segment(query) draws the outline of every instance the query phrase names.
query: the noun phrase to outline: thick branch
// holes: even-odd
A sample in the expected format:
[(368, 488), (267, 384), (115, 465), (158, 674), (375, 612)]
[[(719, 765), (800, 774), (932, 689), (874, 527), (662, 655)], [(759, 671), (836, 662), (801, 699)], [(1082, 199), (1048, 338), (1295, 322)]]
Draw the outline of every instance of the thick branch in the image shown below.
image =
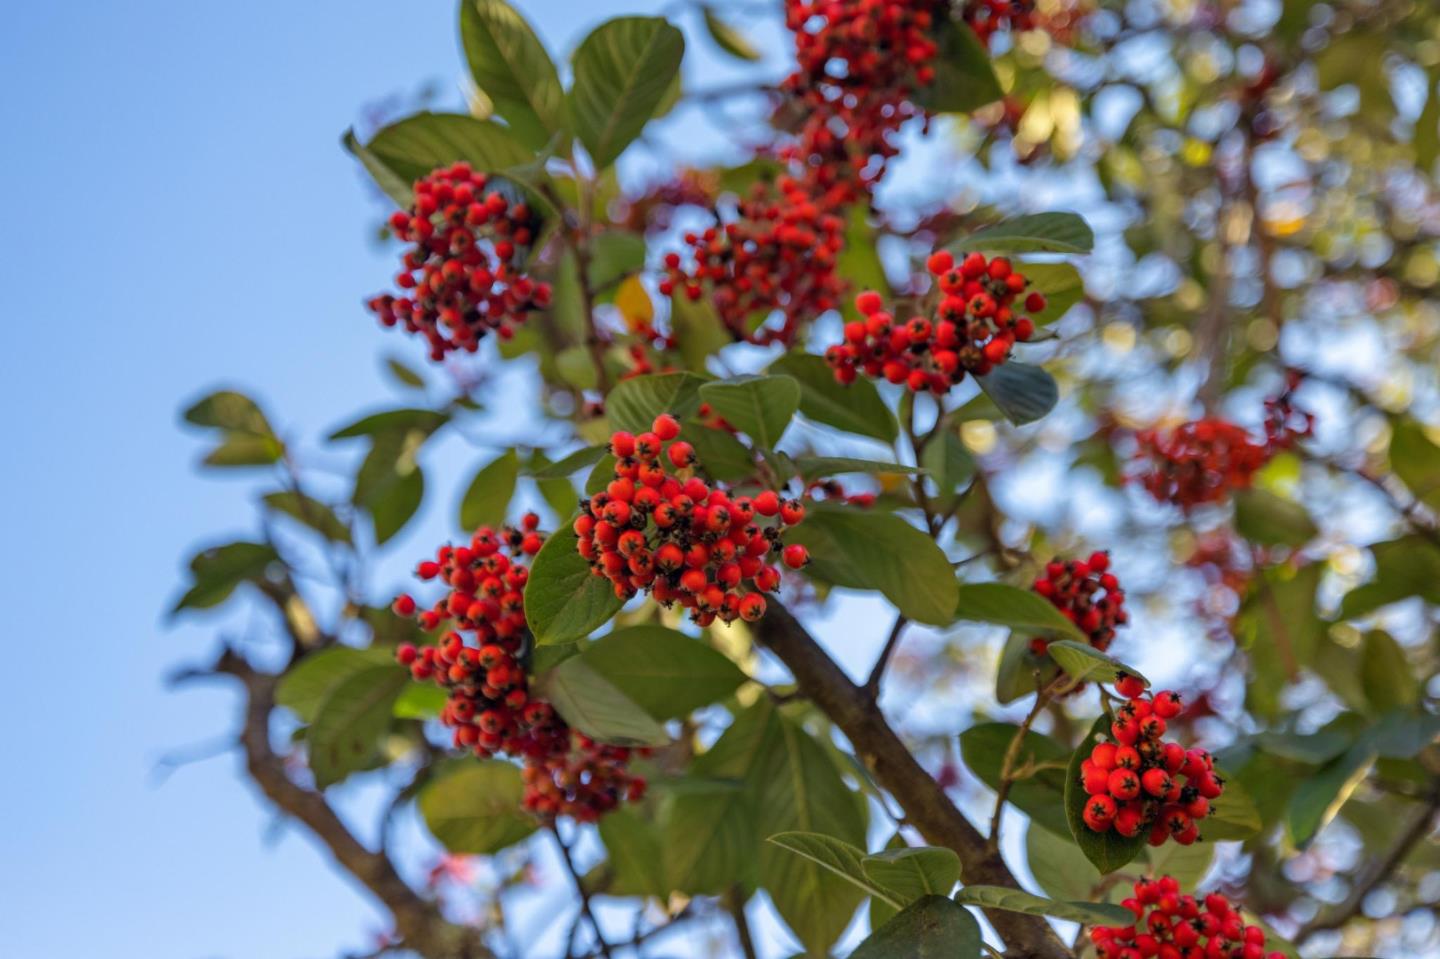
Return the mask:
[[(802, 693), (815, 703), (848, 737), (858, 757), (905, 811), (907, 821), (916, 827), (928, 842), (954, 850), (961, 859), (964, 882), (1020, 888), (998, 852), (988, 848), (985, 838), (948, 798), (938, 783), (917, 761), (885, 719), (876, 703), (851, 681), (792, 614), (774, 602), (757, 625), (758, 638), (781, 659), (793, 675)], [(1071, 954), (1044, 919), (1000, 910), (987, 910), (986, 916), (1014, 955), (1031, 959), (1070, 959)]]
[(288, 815), (300, 821), (325, 845), (338, 865), (358, 880), (392, 915), (405, 948), (430, 959), (493, 959), (493, 953), (484, 945), (480, 931), (448, 922), (435, 904), (422, 898), (400, 877), (388, 856), (371, 850), (356, 838), (320, 793), (295, 784), (286, 773), (283, 760), (271, 747), (269, 727), (277, 676), (258, 672), (233, 651), (225, 650), (214, 671), (237, 678), (245, 688), (244, 725), (240, 735), (248, 773), (271, 802)]

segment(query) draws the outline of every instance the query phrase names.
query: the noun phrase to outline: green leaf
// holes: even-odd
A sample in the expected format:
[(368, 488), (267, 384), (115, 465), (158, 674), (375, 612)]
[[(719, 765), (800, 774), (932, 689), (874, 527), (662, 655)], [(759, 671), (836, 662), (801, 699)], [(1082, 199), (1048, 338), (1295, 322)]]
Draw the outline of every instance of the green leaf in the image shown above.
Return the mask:
[(351, 540), (349, 528), (340, 520), (331, 507), (303, 493), (296, 491), (277, 491), (264, 496), (263, 501), (268, 508), (293, 518), (333, 542), (348, 544)]
[(711, 38), (721, 50), (738, 59), (748, 62), (755, 62), (761, 60), (761, 55), (742, 32), (721, 18), (712, 6), (707, 4), (701, 7), (706, 29)]
[(705, 373), (707, 360), (734, 342), (733, 336), (729, 334), (716, 313), (713, 303), (708, 299), (693, 302), (681, 292), (671, 297), (670, 319), (672, 330), (678, 342), (678, 349), (688, 369), (700, 373)]
[(1393, 423), (1389, 452), (1390, 465), (1395, 474), (1401, 478), (1413, 495), (1432, 509), (1440, 508), (1440, 447), (1430, 440), (1425, 429), (1413, 419), (1406, 417)]
[(460, 36), (475, 86), (490, 100), (496, 114), (505, 120), (517, 140), (534, 150), (543, 149), (564, 126), (564, 96), (555, 66), (531, 26), (504, 0), (462, 0), (460, 10)]
[(1288, 804), (1285, 823), (1288, 839), (1298, 849), (1304, 849), (1324, 826), (1330, 822), (1366, 777), (1379, 755), (1373, 736), (1365, 735), (1351, 748), (1300, 783)]
[(1032, 693), (1045, 686), (1059, 676), (1060, 668), (1048, 655), (1036, 654), (1031, 648), (1031, 637), (1019, 632), (1013, 632), (1007, 639), (1003, 647), (996, 677), (996, 698), (999, 703), (1007, 704)]
[(850, 954), (852, 959), (972, 959), (981, 956), (981, 936), (978, 922), (968, 911), (947, 897), (927, 896), (911, 904), (873, 933)]
[(1041, 263), (1025, 262), (1016, 266), (1030, 281), (1032, 289), (1043, 294), (1047, 300), (1045, 309), (1037, 313), (1027, 313), (1037, 326), (1044, 326), (1059, 320), (1072, 306), (1083, 298), (1085, 290), (1082, 278), (1077, 268), (1071, 263)]
[(1093, 249), (1094, 237), (1092, 230), (1081, 216), (1067, 211), (1024, 215), (1010, 218), (980, 230), (958, 241), (954, 248), (962, 251), (1080, 253), (1088, 253)]
[[(843, 241), (836, 265), (837, 272), (845, 278), (851, 290), (876, 292), (888, 301), (894, 295), (879, 254), (878, 231), (869, 218), (868, 204), (855, 204), (845, 215)], [(846, 322), (863, 319), (852, 296), (844, 296), (840, 303), (840, 311)]]
[(1067, 639), (1049, 643), (1047, 652), (1068, 675), (1080, 682), (1114, 683), (1123, 675), (1134, 676), (1149, 684), (1148, 680), (1134, 668), (1086, 644)]
[(1303, 505), (1262, 489), (1237, 490), (1233, 496), (1236, 528), (1242, 537), (1256, 544), (1300, 547), (1316, 537), (1320, 533)]
[(581, 656), (564, 660), (535, 682), (534, 687), (537, 696), (550, 702), (557, 712), (573, 727), (598, 742), (624, 746), (656, 746), (668, 744), (670, 740), (663, 728), (642, 708), (593, 668)]
[(947, 625), (954, 621), (959, 588), (947, 557), (930, 537), (895, 514), (819, 505), (810, 508), (805, 521), (788, 532), (786, 541), (806, 546), (811, 556), (810, 574), (818, 579), (842, 587), (879, 590), (911, 620), (934, 625)]
[(305, 723), (312, 723), (321, 705), (341, 682), (359, 673), (384, 667), (404, 672), (397, 664), (390, 650), (375, 648), (360, 649), (336, 646), (305, 656), (285, 672), (276, 686), (275, 703), (290, 710)]
[(194, 425), (260, 436), (273, 436), (273, 430), (259, 407), (252, 399), (238, 392), (225, 390), (213, 393), (192, 404), (183, 414), (185, 420)]
[(1362, 663), (1361, 680), (1366, 699), (1376, 711), (1381, 712), (1391, 709), (1412, 707), (1418, 703), (1421, 691), (1418, 671), (1411, 666), (1403, 649), (1388, 633), (1373, 629), (1365, 635)]
[(608, 168), (638, 135), (664, 101), (677, 76), (685, 47), (684, 34), (659, 17), (622, 17), (605, 22), (583, 40), (573, 57), (574, 80), (568, 102), (571, 122), (598, 170)]
[(952, 849), (940, 847), (918, 847), (894, 849), (863, 857), (861, 864), (865, 876), (877, 885), (892, 892), (903, 906), (927, 895), (949, 895), (960, 878), (961, 867), (958, 855)]
[(709, 405), (732, 426), (748, 436), (762, 449), (773, 450), (799, 407), (800, 399), (800, 385), (794, 378), (783, 375), (769, 375), (706, 383), (699, 388), (700, 399)]
[(547, 463), (544, 467), (530, 469), (527, 474), (540, 481), (567, 479), (580, 470), (597, 463), (608, 454), (608, 446), (592, 446), (583, 448), (567, 455), (554, 463)]
[[(1178, 881), (1183, 889), (1193, 889), (1199, 886), (1214, 860), (1216, 845), (1207, 834), (1203, 839), (1188, 846), (1172, 841), (1166, 842), (1157, 847), (1149, 847), (1146, 852), (1151, 874), (1155, 876), (1170, 876)], [(1209, 818), (1202, 825), (1207, 832), (1210, 828)]]
[(1071, 835), (1086, 857), (1100, 873), (1107, 874), (1122, 868), (1139, 856), (1146, 847), (1148, 838), (1145, 830), (1141, 830), (1133, 837), (1127, 839), (1112, 829), (1102, 833), (1093, 832), (1083, 821), (1084, 808), (1088, 797), (1082, 785), (1081, 764), (1102, 737), (1108, 737), (1111, 723), (1109, 715), (1101, 715), (1094, 723), (1090, 731), (1073, 753), (1067, 775), (1065, 794), (1065, 809)]
[(384, 411), (366, 416), (332, 433), (328, 439), (336, 440), (366, 436), (372, 437), (387, 433), (398, 433), (413, 431), (428, 436), (449, 422), (448, 414), (428, 409), (405, 408)]
[(206, 609), (221, 605), (241, 583), (257, 581), (263, 577), (271, 564), (279, 561), (279, 556), (271, 545), (244, 541), (239, 541), (216, 547), (207, 548), (196, 554), (190, 561), (191, 586), (171, 610), (173, 614), (185, 609)]
[[(1032, 730), (1026, 732), (1012, 767), (1013, 774), (1027, 773), (1013, 780), (1007, 800), (1038, 824), (1067, 837), (1070, 830), (1063, 810), (1069, 754), (1068, 750), (1048, 737)], [(979, 779), (993, 790), (1001, 788), (1004, 758), (1019, 728), (1014, 723), (981, 723), (961, 733), (959, 739), (963, 761)]]
[[(769, 828), (815, 832), (858, 843), (865, 842), (866, 826), (863, 812), (829, 755), (795, 720), (776, 714), (768, 746), (754, 773), (760, 786), (756, 820)], [(810, 952), (818, 954), (826, 952), (847, 928), (863, 895), (818, 866), (767, 844), (759, 852), (759, 879), (781, 917)]]
[(940, 26), (938, 40), (940, 48), (934, 62), (935, 76), (931, 84), (918, 90), (915, 97), (917, 103), (934, 113), (967, 113), (1003, 98), (1003, 92), (993, 67), (989, 52), (969, 27), (948, 17)]
[(700, 377), (690, 373), (681, 372), (646, 375), (630, 378), (618, 384), (606, 398), (607, 418), (615, 429), (637, 433), (650, 430), (656, 416), (667, 412), (682, 420), (688, 419), (698, 410), (700, 403), (699, 388), (705, 381)]
[(661, 835), (655, 825), (644, 820), (630, 806), (622, 806), (609, 812), (599, 820), (598, 831), (608, 853), (609, 866), (614, 878), (606, 890), (609, 894), (663, 897), (670, 891), (665, 872)]
[(1202, 838), (1207, 841), (1243, 841), (1258, 834), (1263, 826), (1259, 811), (1239, 780), (1222, 772), (1221, 777), (1226, 783), (1223, 795), (1213, 802), (1210, 815), (1201, 822)]
[(460, 505), (459, 516), (461, 529), (474, 530), (482, 526), (497, 527), (504, 523), (517, 483), (520, 467), (519, 457), (514, 449), (509, 449), (478, 471), (464, 495)]
[[(1033, 822), (1026, 829), (1026, 855), (1030, 871), (1040, 888), (1053, 898), (1076, 900), (1090, 900), (1098, 897), (1097, 892), (1104, 881), (1102, 875), (1089, 861), (1070, 837), (1067, 829), (1063, 834), (1058, 834)], [(1117, 888), (1125, 888), (1122, 882)]]
[(1134, 922), (1134, 914), (1122, 906), (1076, 901), (1063, 902), (1032, 895), (1020, 890), (988, 885), (967, 885), (955, 894), (954, 899), (963, 904), (974, 905), (987, 909), (997, 909), (1039, 916), (1048, 916), (1068, 921), (1089, 925), (1128, 926)]
[(864, 868), (865, 853), (858, 847), (830, 836), (810, 832), (788, 831), (770, 836), (766, 841), (814, 863), (825, 870), (847, 880), (871, 896), (899, 909), (904, 905), (897, 893), (871, 878)]
[(1266, 568), (1256, 577), (1237, 621), (1237, 633), (1249, 653), (1252, 675), (1247, 691), (1247, 705), (1261, 716), (1274, 716), (1280, 709), (1279, 692), (1300, 675), (1298, 671), (1312, 665), (1327, 629), (1315, 612), (1316, 594), (1324, 564), (1311, 563), (1297, 570), (1287, 566)]
[(437, 718), (448, 701), (448, 693), (444, 688), (430, 683), (411, 682), (404, 686), (394, 704), (392, 713), (395, 718), (406, 719), (427, 720)]
[(699, 640), (660, 626), (636, 626), (611, 632), (586, 648), (580, 658), (584, 663), (615, 686), (656, 719), (679, 718), (729, 695), (748, 679), (742, 670), (722, 654)]
[(394, 380), (401, 385), (411, 388), (424, 390), (427, 385), (423, 376), (401, 361), (393, 357), (387, 357), (385, 361), (386, 369)]
[(830, 366), (822, 357), (811, 354), (789, 353), (775, 360), (768, 369), (770, 373), (790, 376), (801, 385), (799, 410), (808, 420), (893, 444), (899, 433), (898, 423), (873, 383), (863, 378), (848, 386), (838, 383)]
[(330, 689), (316, 711), (307, 736), (309, 764), (318, 786), (322, 788), (339, 781), (351, 772), (365, 767), (375, 755), (381, 738), (390, 728), (394, 704), (404, 686), (411, 681), (408, 673), (395, 664), (387, 662), (346, 676)]
[(962, 489), (970, 484), (975, 474), (975, 462), (957, 435), (952, 431), (947, 429), (925, 446), (921, 458), (921, 466), (928, 472), (934, 483), (937, 495), (936, 508), (942, 511), (949, 509)]
[(694, 782), (693, 787), (667, 800), (668, 807), (663, 820), (663, 854), (669, 888), (699, 894), (720, 894), (737, 882), (748, 889), (756, 885), (758, 870), (755, 847), (758, 841), (754, 794), (738, 781)]
[(468, 759), (449, 765), (445, 772), (430, 781), (419, 794), (418, 806), (429, 830), (444, 847), (454, 853), (481, 855), (493, 854), (526, 838), (537, 829), (537, 822), (522, 811), (524, 788), (519, 767), (503, 761)]
[(701, 470), (712, 479), (730, 483), (742, 482), (752, 477), (756, 470), (754, 454), (729, 432), (694, 423), (686, 423), (680, 437), (693, 445)]
[(524, 595), (526, 619), (538, 645), (560, 644), (586, 636), (614, 616), (624, 604), (608, 580), (593, 573), (588, 562), (577, 551), (578, 538), (568, 525), (548, 537), (533, 562)]
[(397, 474), (394, 482), (384, 487), (367, 500), (364, 505), (370, 510), (377, 545), (382, 545), (398, 533), (417, 512), (424, 498), (424, 475), (418, 466), (413, 466), (408, 472)]
[[(380, 129), (367, 144), (361, 145), (351, 130), (347, 131), (343, 143), (347, 150), (359, 160), (376, 184), (402, 209), (408, 209), (413, 203), (413, 184), (437, 169), (463, 161), (479, 172), (503, 173), (532, 162), (534, 152), (517, 141), (512, 131), (494, 122), (460, 114), (421, 112)], [(407, 381), (407, 385), (424, 387), (423, 379), (419, 384)]]
[(891, 474), (913, 474), (921, 471), (917, 468), (893, 462), (868, 460), (849, 457), (811, 456), (797, 456), (793, 462), (801, 475), (809, 479), (857, 473), (870, 475)]
[(1437, 93), (1436, 84), (1440, 76), (1440, 69), (1432, 65), (1426, 75), (1427, 98), (1424, 108), (1417, 119), (1413, 139), (1417, 166), (1421, 172), (1432, 173), (1437, 158), (1440, 158), (1440, 93)]
[(276, 437), (237, 433), (231, 433), (202, 459), (202, 465), (213, 467), (247, 467), (272, 465), (280, 460), (284, 452), (284, 447)]
[(955, 615), (958, 619), (1003, 625), (1014, 629), (1061, 637), (1070, 637), (1084, 641), (1086, 636), (1052, 604), (1034, 591), (1000, 583), (966, 583), (958, 586), (958, 601)]
[(1055, 407), (1059, 397), (1058, 386), (1050, 374), (1040, 367), (1011, 360), (994, 369), (990, 374), (974, 378), (978, 385), (1008, 420), (1017, 425), (1025, 425), (1043, 417)]

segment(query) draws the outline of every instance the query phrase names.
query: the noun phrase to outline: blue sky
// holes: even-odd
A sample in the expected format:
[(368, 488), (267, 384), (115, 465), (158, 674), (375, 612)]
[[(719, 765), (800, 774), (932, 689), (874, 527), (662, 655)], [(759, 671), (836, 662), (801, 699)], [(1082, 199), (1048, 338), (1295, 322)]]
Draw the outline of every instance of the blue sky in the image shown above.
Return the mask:
[[(249, 480), (202, 481), (193, 470), (199, 444), (176, 425), (181, 402), (216, 383), (242, 384), (263, 399), (286, 427), (309, 436), (384, 395), (378, 356), (405, 346), (381, 334), (361, 308), (362, 296), (381, 288), (390, 269), (368, 242), (377, 211), (338, 139), (368, 103), (437, 80), (449, 104), (457, 104), (460, 72), (451, 2), (334, 2), (226, 4), (141, 0), (134, 3), (19, 4), (8, 9), (0, 40), (0, 176), (6, 196), (0, 255), (9, 318), (0, 359), (0, 397), (9, 413), (0, 478), (0, 593), (9, 621), (2, 633), (12, 681), (0, 704), (7, 734), (0, 842), (0, 953), (9, 959), (269, 957), (329, 957), (343, 944), (360, 949), (381, 918), (293, 830), (266, 844), (273, 818), (239, 776), (234, 754), (185, 767), (157, 786), (154, 764), (171, 749), (212, 740), (232, 729), (234, 696), (222, 689), (170, 692), (162, 685), (167, 669), (211, 650), (213, 628), (202, 621), (162, 622), (185, 556), (201, 540), (250, 528)], [(526, 3), (546, 38), (564, 47), (600, 18), (647, 5), (599, 0), (577, 3)]]

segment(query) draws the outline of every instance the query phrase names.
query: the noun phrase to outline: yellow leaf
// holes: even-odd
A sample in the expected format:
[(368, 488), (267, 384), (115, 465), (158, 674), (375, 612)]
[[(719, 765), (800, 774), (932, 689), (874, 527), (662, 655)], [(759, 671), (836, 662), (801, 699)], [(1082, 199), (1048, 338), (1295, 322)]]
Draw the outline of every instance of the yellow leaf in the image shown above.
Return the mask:
[(632, 276), (623, 281), (616, 293), (615, 304), (620, 311), (627, 326), (632, 332), (649, 325), (653, 321), (655, 312), (653, 304), (642, 282), (638, 277)]

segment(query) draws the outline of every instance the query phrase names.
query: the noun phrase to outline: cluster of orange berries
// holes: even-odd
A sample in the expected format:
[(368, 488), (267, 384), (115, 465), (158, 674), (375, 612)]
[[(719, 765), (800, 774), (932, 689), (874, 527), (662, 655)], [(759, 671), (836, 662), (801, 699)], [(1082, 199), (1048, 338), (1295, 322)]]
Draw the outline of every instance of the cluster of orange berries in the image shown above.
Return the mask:
[(912, 391), (943, 395), (970, 373), (981, 377), (1009, 359), (1014, 343), (1027, 341), (1034, 335), (1034, 322), (1019, 310), (1035, 313), (1046, 309), (1045, 296), (1033, 291), (1020, 300), (1029, 282), (1005, 257), (987, 258), (981, 253), (971, 253), (958, 265), (949, 251), (939, 251), (930, 257), (926, 265), (938, 283), (939, 299), (932, 317), (918, 315), (902, 322), (884, 309), (881, 296), (870, 290), (856, 298), (856, 307), (864, 318), (845, 325), (843, 342), (829, 348), (825, 354), (838, 382), (850, 384), (861, 374), (904, 385)]
[[(664, 259), (666, 274), (658, 289), (667, 297), (680, 290), (692, 301), (701, 299), (707, 286), (718, 316), (736, 340), (791, 345), (803, 321), (838, 306), (845, 285), (836, 268), (844, 240), (844, 221), (818, 202), (792, 177), (780, 176), (773, 187), (757, 183), (749, 197), (740, 203), (734, 221), (684, 236), (686, 254), (671, 252)], [(783, 321), (780, 327), (754, 323), (778, 312)]]
[(441, 580), (450, 588), (432, 607), (421, 611), (410, 594), (399, 595), (391, 607), (398, 616), (415, 617), (426, 631), (449, 627), (437, 644), (420, 647), (408, 643), (398, 647), (397, 658), (418, 681), (432, 680), (449, 692), (440, 720), (453, 730), (454, 744), (484, 758), (505, 754), (524, 761), (524, 807), (547, 820), (563, 814), (589, 823), (624, 800), (641, 798), (646, 782), (629, 771), (630, 749), (599, 744), (570, 728), (548, 703), (531, 697), (523, 658), (528, 638), (523, 609), (523, 592), (529, 577), (524, 559), (538, 552), (543, 542), (535, 514), (527, 514), (519, 528), (480, 528), (465, 546), (441, 546), (434, 559), (417, 565), (420, 580)]
[(1086, 827), (1098, 833), (1112, 830), (1129, 839), (1148, 829), (1148, 843), (1159, 846), (1170, 837), (1187, 846), (1199, 839), (1199, 822), (1210, 814), (1210, 803), (1224, 792), (1209, 753), (1164, 740), (1167, 719), (1172, 719), (1183, 712), (1183, 701), (1177, 692), (1164, 691), (1147, 698), (1142, 681), (1127, 675), (1118, 681), (1115, 688), (1129, 700), (1117, 709), (1110, 729), (1113, 740), (1097, 743), (1081, 765), (1081, 783), (1087, 795), (1083, 816)]
[(801, 165), (814, 193), (852, 200), (873, 185), (883, 173), (886, 162), (899, 151), (893, 137), (909, 119), (925, 114), (913, 101), (916, 91), (933, 83), (938, 45), (935, 39), (936, 24), (948, 15), (948, 4), (939, 0), (786, 0), (786, 22), (795, 39), (797, 69), (784, 81), (783, 90), (794, 98), (794, 108), (800, 116), (796, 143), (785, 155)]
[(1178, 881), (1168, 875), (1151, 880), (1138, 880), (1134, 886), (1134, 895), (1121, 903), (1136, 916), (1131, 926), (1116, 927), (1096, 926), (1091, 929), (1090, 937), (1100, 959), (1267, 959), (1284, 959), (1284, 952), (1277, 950), (1266, 951), (1266, 934), (1260, 926), (1245, 924), (1240, 910), (1224, 896), (1214, 892), (1198, 900), (1194, 896), (1181, 893)]
[(551, 286), (528, 278), (522, 270), (524, 250), (534, 239), (535, 221), (525, 202), (510, 200), (481, 173), (462, 162), (438, 169), (415, 183), (412, 208), (394, 213), (389, 222), (396, 237), (413, 245), (403, 255), (403, 268), (395, 279), (402, 295), (385, 294), (372, 298), (367, 304), (385, 326), (400, 326), (427, 339), (432, 358), (438, 361), (453, 350), (475, 351), (488, 332), (506, 339), (513, 334), (513, 326), (524, 321), (530, 311), (550, 304)]
[[(1043, 576), (1035, 580), (1032, 589), (1050, 601), (1062, 614), (1086, 634), (1092, 646), (1102, 651), (1108, 650), (1115, 636), (1117, 627), (1128, 622), (1128, 614), (1124, 608), (1125, 596), (1115, 575), (1109, 571), (1110, 561), (1108, 553), (1098, 550), (1086, 560), (1053, 561), (1047, 564)], [(1043, 654), (1048, 646), (1048, 639), (1038, 637), (1031, 639), (1031, 650), (1037, 654)]]
[[(716, 621), (759, 620), (767, 609), (764, 594), (779, 587), (780, 569), (768, 560), (773, 553), (792, 570), (804, 567), (809, 558), (804, 546), (782, 544), (783, 529), (803, 521), (806, 509), (799, 500), (782, 500), (773, 490), (736, 498), (692, 475), (698, 460), (691, 444), (679, 439), (680, 424), (674, 417), (664, 413), (655, 420), (651, 431), (638, 435), (617, 431), (609, 444), (616, 461), (614, 480), (583, 503), (574, 524), (578, 552), (590, 563), (594, 574), (611, 580), (617, 595), (626, 599), (646, 590), (661, 604), (680, 603), (702, 627)], [(760, 519), (774, 520), (771, 525), (761, 526)]]

